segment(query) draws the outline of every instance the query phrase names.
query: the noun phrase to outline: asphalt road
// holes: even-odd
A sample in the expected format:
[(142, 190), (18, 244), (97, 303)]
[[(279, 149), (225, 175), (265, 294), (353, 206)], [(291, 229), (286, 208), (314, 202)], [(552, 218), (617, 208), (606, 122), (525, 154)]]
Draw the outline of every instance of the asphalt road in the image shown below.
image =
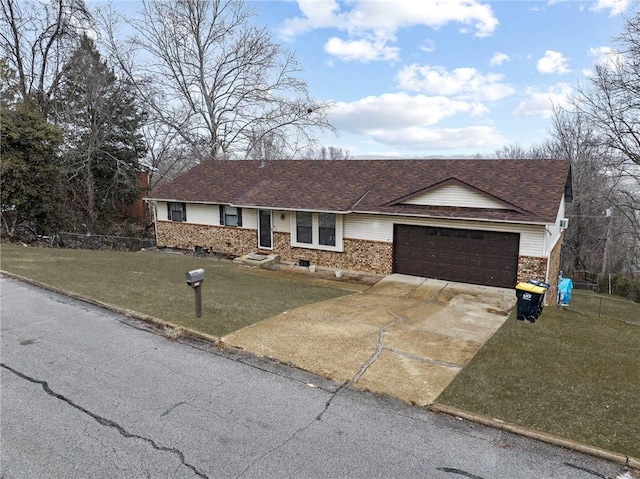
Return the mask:
[(553, 478), (593, 479), (625, 477), (621, 466), (382, 397), (342, 386), (273, 362), (196, 343), (182, 343), (148, 331), (142, 323), (11, 279), (1, 278), (1, 478), (200, 478), (413, 477), (442, 479)]

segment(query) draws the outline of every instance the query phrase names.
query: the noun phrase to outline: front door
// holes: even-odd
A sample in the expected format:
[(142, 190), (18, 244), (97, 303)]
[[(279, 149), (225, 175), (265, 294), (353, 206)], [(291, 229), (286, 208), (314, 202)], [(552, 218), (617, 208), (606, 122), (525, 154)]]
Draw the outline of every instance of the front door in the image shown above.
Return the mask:
[(272, 210), (258, 210), (258, 226), (259, 248), (269, 249), (273, 249), (272, 226)]

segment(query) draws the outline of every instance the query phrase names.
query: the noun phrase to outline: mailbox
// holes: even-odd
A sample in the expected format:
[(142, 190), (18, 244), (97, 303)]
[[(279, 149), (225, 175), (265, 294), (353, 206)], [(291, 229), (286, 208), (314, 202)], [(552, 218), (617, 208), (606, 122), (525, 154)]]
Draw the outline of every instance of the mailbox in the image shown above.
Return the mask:
[(200, 285), (204, 280), (204, 269), (201, 268), (190, 271), (186, 273), (186, 281), (187, 285), (194, 287)]

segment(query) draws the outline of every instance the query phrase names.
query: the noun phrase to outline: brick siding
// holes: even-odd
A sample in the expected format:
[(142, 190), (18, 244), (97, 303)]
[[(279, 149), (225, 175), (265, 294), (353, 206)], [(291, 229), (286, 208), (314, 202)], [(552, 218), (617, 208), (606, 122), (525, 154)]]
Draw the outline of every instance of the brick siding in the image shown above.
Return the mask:
[[(292, 247), (289, 233), (274, 232), (274, 249), (261, 251), (278, 254), (283, 262), (296, 263), (300, 260), (307, 260), (312, 264), (324, 267), (378, 274), (390, 274), (392, 270), (392, 243), (348, 239), (344, 239), (344, 252), (337, 252), (296, 247)], [(239, 256), (257, 251), (257, 230), (219, 226), (198, 225), (186, 223), (158, 220), (156, 229), (158, 246), (185, 249), (193, 249), (198, 245), (213, 252)]]
[(244, 255), (256, 250), (257, 242), (256, 230), (218, 226), (201, 225), (160, 220), (156, 222), (157, 246), (184, 249), (193, 249), (198, 245), (213, 252), (236, 256)]
[(551, 252), (549, 263), (549, 275), (547, 282), (551, 285), (548, 293), (546, 297), (547, 304), (555, 304), (557, 296), (558, 276), (560, 271), (561, 253), (563, 238), (563, 233)]
[(280, 255), (282, 262), (296, 263), (300, 260), (307, 260), (312, 264), (324, 267), (378, 274), (390, 274), (392, 270), (392, 243), (350, 239), (344, 238), (344, 252), (337, 252), (296, 247), (291, 246), (290, 233), (274, 233), (274, 252)]
[[(393, 262), (393, 247), (391, 243), (344, 238), (344, 252), (337, 252), (296, 247), (291, 247), (290, 233), (274, 232), (274, 249), (262, 251), (278, 254), (283, 262), (294, 264), (306, 259), (311, 264), (324, 267), (378, 274), (391, 274)], [(194, 249), (197, 245), (213, 252), (239, 256), (257, 251), (257, 230), (219, 226), (199, 225), (159, 220), (156, 224), (158, 246), (186, 249)], [(555, 295), (555, 284), (559, 269), (561, 242), (560, 240), (551, 252), (549, 278), (546, 277), (547, 259), (543, 257), (519, 256), (517, 282), (525, 282), (531, 279), (541, 279), (553, 284), (549, 296)]]
[(543, 257), (521, 256), (519, 258), (518, 265), (517, 282), (526, 282), (531, 279), (537, 279), (545, 281), (546, 277), (547, 259)]

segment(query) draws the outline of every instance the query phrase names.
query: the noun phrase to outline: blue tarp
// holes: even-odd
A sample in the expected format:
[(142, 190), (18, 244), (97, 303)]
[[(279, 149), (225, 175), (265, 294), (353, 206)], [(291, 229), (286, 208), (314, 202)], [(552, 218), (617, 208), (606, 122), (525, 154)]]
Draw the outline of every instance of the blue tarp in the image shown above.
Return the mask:
[(562, 306), (568, 306), (571, 298), (571, 292), (573, 288), (573, 284), (571, 278), (562, 278), (560, 282), (558, 290), (559, 296), (559, 304)]

